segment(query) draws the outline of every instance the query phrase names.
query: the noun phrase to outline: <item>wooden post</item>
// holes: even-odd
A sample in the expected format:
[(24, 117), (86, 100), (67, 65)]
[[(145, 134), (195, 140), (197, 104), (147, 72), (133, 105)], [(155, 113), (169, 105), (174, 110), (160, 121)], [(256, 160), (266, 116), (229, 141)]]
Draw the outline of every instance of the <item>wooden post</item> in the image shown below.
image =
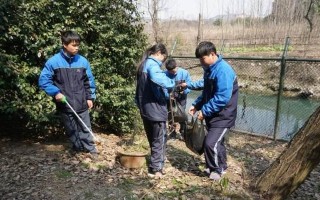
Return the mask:
[(197, 40), (197, 44), (195, 45), (198, 45), (202, 39), (202, 31), (203, 33), (202, 28), (202, 16), (200, 13), (199, 15), (198, 30)]

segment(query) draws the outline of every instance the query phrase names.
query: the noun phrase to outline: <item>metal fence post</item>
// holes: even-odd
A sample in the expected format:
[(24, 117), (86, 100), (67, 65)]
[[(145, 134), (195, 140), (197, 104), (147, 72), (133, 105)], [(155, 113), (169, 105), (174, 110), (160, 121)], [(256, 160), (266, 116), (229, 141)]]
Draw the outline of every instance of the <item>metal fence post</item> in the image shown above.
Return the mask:
[(174, 42), (173, 46), (170, 53), (169, 57), (172, 57), (172, 55), (176, 47), (177, 39), (177, 37)]
[(225, 41), (223, 38), (222, 41), (220, 50), (220, 54), (223, 55), (225, 45)]
[(272, 139), (276, 140), (277, 139), (279, 123), (279, 117), (281, 113), (281, 101), (283, 90), (284, 81), (286, 64), (286, 59), (288, 47), (289, 45), (290, 37), (286, 37), (285, 44), (283, 52), (281, 59), (281, 67), (280, 76), (278, 93), (276, 111), (275, 121), (274, 132), (274, 138)]

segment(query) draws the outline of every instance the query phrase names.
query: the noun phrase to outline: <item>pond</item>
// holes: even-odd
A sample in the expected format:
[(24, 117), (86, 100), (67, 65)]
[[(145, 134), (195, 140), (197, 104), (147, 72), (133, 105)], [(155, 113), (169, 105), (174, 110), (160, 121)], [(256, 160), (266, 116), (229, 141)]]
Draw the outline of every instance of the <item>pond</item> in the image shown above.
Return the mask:
[[(240, 92), (238, 102), (238, 112), (236, 122), (234, 129), (237, 130), (266, 136), (273, 137), (274, 133), (276, 110), (277, 100), (277, 96), (272, 96), (253, 94), (249, 94)], [(320, 104), (320, 101), (306, 99), (294, 98), (290, 98), (282, 97), (281, 110), (278, 127), (277, 136), (278, 139), (290, 140), (304, 124)], [(193, 91), (188, 95), (187, 110), (191, 105), (191, 104), (197, 97), (201, 92), (199, 91)]]

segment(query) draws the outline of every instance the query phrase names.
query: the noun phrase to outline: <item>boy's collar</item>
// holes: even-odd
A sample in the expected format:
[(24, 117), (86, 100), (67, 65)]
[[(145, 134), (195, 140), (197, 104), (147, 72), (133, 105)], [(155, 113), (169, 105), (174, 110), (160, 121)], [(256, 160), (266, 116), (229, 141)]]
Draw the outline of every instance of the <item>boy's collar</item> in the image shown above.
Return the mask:
[(71, 61), (75, 56), (76, 55), (71, 56), (66, 52), (64, 52), (66, 51), (62, 48), (60, 52), (63, 56), (65, 58), (69, 61)]
[(207, 71), (213, 68), (216, 64), (222, 60), (222, 56), (217, 54), (216, 53), (217, 58), (214, 62), (214, 63), (207, 67), (203, 67), (204, 70)]

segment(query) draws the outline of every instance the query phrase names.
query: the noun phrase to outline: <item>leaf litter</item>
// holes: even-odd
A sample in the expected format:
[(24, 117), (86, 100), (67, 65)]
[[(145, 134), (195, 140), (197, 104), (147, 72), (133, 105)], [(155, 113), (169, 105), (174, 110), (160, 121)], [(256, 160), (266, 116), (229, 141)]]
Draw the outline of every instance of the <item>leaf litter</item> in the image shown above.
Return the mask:
[[(117, 152), (122, 151), (129, 143), (130, 137), (120, 137), (113, 134), (97, 134), (101, 142), (97, 146), (100, 152), (99, 157), (95, 160), (85, 153), (75, 154), (70, 151), (70, 147), (65, 138), (51, 141), (14, 140), (10, 138), (1, 138), (0, 143), (0, 199), (122, 199), (181, 199), (185, 200), (192, 199), (206, 200), (213, 199), (262, 199), (251, 188), (257, 176), (261, 173), (277, 158), (286, 147), (287, 143), (241, 133), (231, 132), (226, 142), (229, 168), (221, 182), (212, 182), (203, 171), (205, 167), (204, 157), (195, 154), (188, 149), (183, 141), (177, 140), (169, 140), (167, 144), (167, 158), (165, 164), (165, 175), (161, 180), (150, 179), (147, 175), (147, 165), (139, 169), (127, 169), (120, 165)], [(320, 170), (319, 165), (301, 186), (291, 195), (288, 199), (318, 199), (320, 195)], [(147, 141), (134, 143), (142, 145), (145, 150), (147, 145)], [(142, 141), (145, 137), (141, 135)]]

